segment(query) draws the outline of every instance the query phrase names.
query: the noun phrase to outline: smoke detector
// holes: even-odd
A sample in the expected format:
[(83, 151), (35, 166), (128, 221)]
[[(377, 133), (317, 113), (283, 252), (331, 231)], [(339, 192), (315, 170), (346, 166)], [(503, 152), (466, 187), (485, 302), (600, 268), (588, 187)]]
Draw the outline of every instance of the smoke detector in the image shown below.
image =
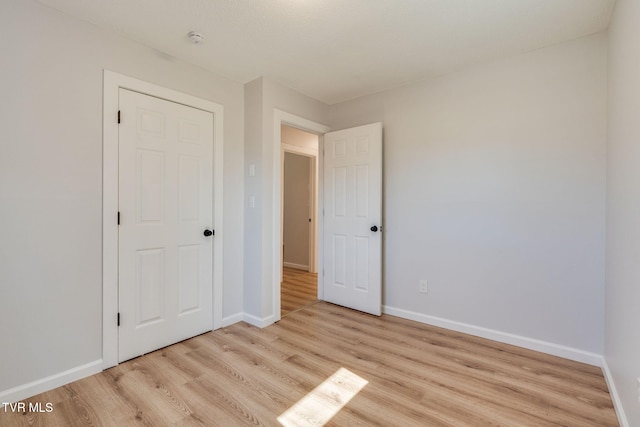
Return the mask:
[(192, 31), (188, 33), (188, 37), (191, 42), (195, 44), (198, 44), (203, 42), (204, 41), (204, 37), (199, 32), (195, 31)]

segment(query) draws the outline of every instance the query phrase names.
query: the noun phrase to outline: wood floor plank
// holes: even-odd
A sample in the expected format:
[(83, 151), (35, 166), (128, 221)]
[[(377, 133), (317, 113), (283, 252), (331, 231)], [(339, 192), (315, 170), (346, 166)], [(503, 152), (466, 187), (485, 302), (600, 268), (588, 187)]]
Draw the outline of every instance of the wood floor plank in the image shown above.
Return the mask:
[[(494, 382), (510, 390), (519, 386), (520, 379), (527, 379), (526, 386), (520, 387), (524, 400), (528, 401), (534, 398), (545, 399), (552, 396), (559, 404), (563, 402), (574, 405), (588, 407), (599, 406), (608, 403), (601, 398), (609, 396), (600, 395), (598, 390), (585, 389), (577, 403), (573, 399), (566, 396), (567, 392), (577, 391), (578, 387), (572, 381), (569, 390), (553, 377), (544, 378), (545, 383), (543, 388), (541, 377), (530, 371), (521, 369), (512, 365), (496, 362), (494, 358), (480, 357), (468, 351), (457, 354), (450, 349), (446, 352), (437, 349), (429, 351), (433, 359), (439, 358), (437, 363), (440, 369), (446, 369), (450, 377), (454, 378), (462, 371), (467, 378), (472, 378), (482, 381), (489, 381)], [(379, 337), (368, 335), (366, 340), (359, 343), (359, 348), (367, 348), (380, 354), (387, 354), (393, 358), (405, 357), (412, 361), (419, 361), (424, 354), (422, 349), (390, 341), (390, 337)], [(351, 339), (357, 339), (352, 326), (344, 336), (353, 335)], [(337, 332), (336, 326), (332, 325), (334, 330), (329, 330), (328, 333)]]
[[(443, 371), (442, 366), (437, 363), (431, 364), (427, 363), (415, 364), (405, 356), (396, 354), (396, 360), (403, 360), (404, 370), (391, 370), (388, 375), (393, 378), (404, 378), (407, 389), (418, 390), (426, 384), (443, 391), (453, 389), (456, 383), (462, 382), (455, 393), (446, 394), (444, 398), (451, 400), (459, 399), (461, 394), (467, 400), (480, 399), (485, 405), (490, 404), (496, 405), (499, 399), (495, 398), (488, 399), (484, 398), (485, 393), (489, 393), (496, 390), (477, 390), (483, 383), (466, 384), (463, 375), (455, 370)], [(351, 367), (355, 366), (366, 371), (369, 377), (376, 375), (385, 362), (382, 358), (373, 359), (367, 354), (375, 354), (378, 358), (383, 352), (382, 348), (377, 348), (373, 352), (361, 351), (362, 343), (356, 343), (351, 350), (347, 350), (339, 341), (350, 341), (344, 337), (334, 340), (333, 348), (339, 354), (344, 355), (351, 353), (346, 357), (342, 358), (339, 363)], [(398, 416), (412, 411), (405, 407), (406, 396), (396, 400), (399, 394), (395, 393), (385, 399), (392, 401), (390, 412)], [(322, 338), (317, 336), (312, 338), (312, 342), (319, 342), (321, 346), (327, 345)], [(521, 418), (527, 418), (527, 414), (522, 415), (517, 412), (512, 415)], [(537, 419), (531, 418), (531, 425), (541, 424)], [(433, 371), (426, 375), (421, 374), (424, 369)], [(326, 337), (332, 337), (333, 333), (329, 330)], [(304, 347), (309, 348), (312, 344), (306, 343)], [(303, 316), (300, 312), (295, 316)], [(414, 418), (413, 423), (418, 422)]]
[[(53, 402), (53, 413), (0, 413), (0, 426), (246, 426), (278, 426), (278, 417), (309, 394), (323, 411), (347, 403), (336, 413), (329, 413), (328, 426), (545, 426), (606, 427), (619, 425), (600, 368), (488, 340), (385, 315), (377, 317), (321, 302), (292, 311), (278, 323), (262, 329), (241, 322), (191, 339), (124, 363), (98, 374), (31, 398), (25, 402)], [(342, 368), (368, 382), (348, 403), (336, 401), (336, 395), (326, 394), (320, 386)]]
[(290, 313), (312, 304), (318, 301), (317, 296), (317, 274), (287, 267), (283, 267), (283, 281), (281, 284), (281, 316), (285, 316)]
[[(358, 343), (358, 349), (363, 353), (388, 354), (395, 360), (404, 359), (406, 367), (410, 367), (416, 371), (427, 368), (445, 372), (444, 383), (440, 386), (454, 387), (457, 381), (494, 396), (493, 400), (485, 398), (485, 402), (493, 401), (496, 405), (502, 401), (502, 395), (505, 391), (509, 395), (511, 403), (528, 406), (531, 413), (536, 405), (531, 406), (531, 401), (536, 399), (547, 407), (546, 411), (563, 410), (563, 405), (569, 405), (578, 412), (589, 409), (610, 407), (610, 400), (608, 394), (594, 398), (593, 394), (599, 392), (587, 389), (577, 396), (566, 396), (566, 384), (574, 384), (567, 380), (564, 389), (553, 388), (545, 384), (545, 388), (535, 384), (535, 378), (530, 376), (527, 381), (520, 383), (524, 372), (516, 372), (515, 375), (521, 375), (517, 381), (513, 379), (514, 372), (504, 372), (493, 363), (491, 357), (480, 360), (468, 360), (472, 356), (472, 352), (465, 352), (467, 356), (453, 355), (449, 352), (438, 355), (438, 351), (430, 351), (430, 362), (421, 361), (424, 354), (422, 350), (390, 343), (373, 335), (367, 335), (366, 339)], [(587, 425), (599, 425), (607, 419), (600, 419), (597, 412), (592, 412), (593, 422), (579, 418), (564, 420), (570, 424), (578, 422)], [(342, 324), (342, 336), (349, 341), (349, 334), (353, 335), (350, 339), (355, 340), (359, 339), (354, 333), (355, 325)], [(328, 335), (337, 332), (336, 322), (328, 323)], [(553, 382), (555, 377), (545, 379)], [(466, 398), (473, 397), (473, 394), (468, 394)], [(556, 403), (548, 405), (549, 400)], [(394, 375), (403, 374), (396, 371)], [(510, 367), (507, 363), (502, 367)], [(435, 376), (429, 374), (429, 379)], [(304, 312), (296, 315), (303, 316)], [(446, 382), (453, 381), (453, 385)]]

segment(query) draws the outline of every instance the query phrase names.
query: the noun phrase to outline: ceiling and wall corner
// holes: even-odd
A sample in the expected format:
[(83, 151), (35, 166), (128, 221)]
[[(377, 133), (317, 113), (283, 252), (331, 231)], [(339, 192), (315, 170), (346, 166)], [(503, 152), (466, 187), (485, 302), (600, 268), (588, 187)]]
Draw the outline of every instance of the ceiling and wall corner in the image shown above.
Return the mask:
[[(345, 2), (275, 0), (254, 2), (196, 0), (168, 1), (144, 0), (37, 0), (42, 3), (130, 38), (160, 51), (241, 83), (246, 83), (262, 76), (329, 104), (340, 102), (464, 68), (474, 64), (522, 53), (606, 30), (615, 0), (481, 0), (430, 0), (352, 0)], [(203, 33), (204, 43), (192, 45), (186, 35), (193, 30)]]

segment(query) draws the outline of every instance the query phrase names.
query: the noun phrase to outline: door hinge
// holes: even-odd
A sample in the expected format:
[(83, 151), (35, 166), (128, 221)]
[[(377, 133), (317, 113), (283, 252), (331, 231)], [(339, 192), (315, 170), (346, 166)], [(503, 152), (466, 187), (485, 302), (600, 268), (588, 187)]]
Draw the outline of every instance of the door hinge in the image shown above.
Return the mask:
[(117, 215), (117, 224), (120, 225), (120, 213), (118, 210)]
[(120, 124), (121, 122), (121, 114), (120, 109), (117, 114), (117, 123)]
[(120, 324), (120, 314), (118, 311), (117, 316), (117, 325), (119, 328)]

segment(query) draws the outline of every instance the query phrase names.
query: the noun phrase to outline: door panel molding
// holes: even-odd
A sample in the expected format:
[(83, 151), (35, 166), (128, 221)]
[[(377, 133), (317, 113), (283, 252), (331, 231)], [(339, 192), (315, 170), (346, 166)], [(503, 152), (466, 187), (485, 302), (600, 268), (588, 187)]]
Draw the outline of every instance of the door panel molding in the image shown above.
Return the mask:
[(380, 315), (382, 306), (382, 234), (377, 231), (382, 231), (382, 123), (375, 123), (324, 134), (324, 202), (325, 214), (323, 219), (325, 243), (332, 242), (325, 246), (324, 266), (324, 300), (375, 315)]
[[(119, 89), (119, 104), (122, 121), (119, 126), (119, 210), (121, 217), (119, 228), (119, 265), (118, 288), (120, 323), (118, 330), (119, 362), (124, 361), (211, 330), (213, 326), (213, 237), (204, 235), (203, 230), (211, 228), (213, 220), (213, 113), (126, 89)], [(185, 138), (183, 123), (187, 120), (192, 123), (189, 138)], [(148, 120), (148, 113), (153, 113), (152, 121)]]
[[(213, 179), (214, 199), (213, 226), (216, 231), (213, 247), (213, 322), (212, 329), (219, 329), (222, 325), (223, 257), (223, 107), (219, 104), (170, 89), (110, 71), (104, 69), (103, 92), (103, 228), (103, 340), (103, 370), (118, 364), (118, 215), (118, 125), (119, 89), (126, 89), (210, 112), (214, 115), (214, 172)], [(189, 135), (188, 123), (185, 123), (185, 138)]]

